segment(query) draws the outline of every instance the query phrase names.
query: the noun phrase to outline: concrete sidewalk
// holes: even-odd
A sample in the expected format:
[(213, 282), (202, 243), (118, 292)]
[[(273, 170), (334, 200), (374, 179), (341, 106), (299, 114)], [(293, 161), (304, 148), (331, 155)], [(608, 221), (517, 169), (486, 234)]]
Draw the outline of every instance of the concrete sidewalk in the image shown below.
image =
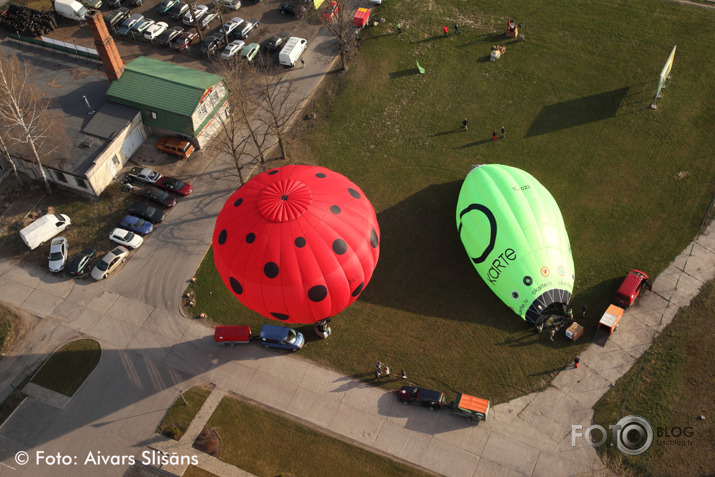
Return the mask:
[[(487, 421), (476, 426), (454, 415), (399, 404), (395, 395), (298, 358), (256, 346), (226, 348), (215, 346), (210, 329), (197, 322), (180, 318), (175, 311), (160, 309), (104, 291), (95, 296), (89, 287), (54, 280), (43, 271), (27, 271), (5, 261), (0, 262), (0, 283), (4, 298), (12, 304), (43, 317), (27, 338), (31, 342), (41, 333), (31, 354), (0, 361), (3, 392), (13, 378), (14, 360), (37, 361), (68, 338), (84, 334), (98, 339), (104, 348), (101, 363), (64, 411), (27, 400), (0, 430), (0, 463), (17, 468), (10, 450), (44, 450), (51, 444), (79, 454), (88, 445), (110, 448), (116, 453), (136, 454), (138, 449), (157, 449), (200, 456), (200, 466), (218, 475), (240, 475), (238, 470), (191, 448), (191, 444), (224, 392), (232, 392), (294, 416), (345, 439), (443, 475), (457, 476), (606, 474), (595, 450), (582, 439), (572, 448), (570, 432), (573, 424), (591, 425), (593, 404), (630, 368), (681, 307), (686, 305), (715, 274), (715, 222), (653, 282), (653, 292), (644, 295), (624, 316), (620, 329), (602, 346), (593, 344), (581, 355), (581, 367), (562, 371), (547, 389), (494, 407)], [(177, 444), (153, 433), (160, 417), (176, 395), (175, 387), (210, 381), (218, 386), (183, 439)], [(63, 474), (63, 469), (27, 465), (11, 475), (84, 475), (89, 469), (75, 469)], [(128, 382), (136, 384), (135, 395), (126, 399), (106, 384), (126, 375)], [(62, 419), (64, 413), (93, 409), (93, 421)], [(103, 423), (121, 423), (116, 414), (133, 423), (120, 427), (121, 441)], [(57, 423), (22, 434), (28, 423)], [(120, 475), (123, 469), (111, 468), (102, 475)], [(147, 419), (136, 416), (138, 409), (146, 409)], [(104, 408), (94, 409), (99, 401)]]

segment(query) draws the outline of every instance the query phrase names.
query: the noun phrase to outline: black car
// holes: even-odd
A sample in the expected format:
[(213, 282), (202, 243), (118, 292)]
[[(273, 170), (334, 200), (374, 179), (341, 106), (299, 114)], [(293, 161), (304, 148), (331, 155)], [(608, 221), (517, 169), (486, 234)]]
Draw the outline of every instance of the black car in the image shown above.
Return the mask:
[(138, 194), (152, 201), (160, 204), (168, 208), (173, 207), (176, 203), (176, 198), (172, 196), (167, 192), (152, 186), (149, 186), (138, 190)]
[(188, 11), (189, 7), (188, 3), (180, 1), (176, 4), (169, 10), (168, 15), (173, 19), (178, 20), (182, 18), (186, 13)]
[(279, 5), (279, 10), (281, 14), (290, 14), (298, 18), (302, 17), (307, 11), (305, 6), (295, 2), (286, 2)]
[(70, 264), (67, 269), (69, 274), (75, 276), (79, 276), (84, 274), (90, 271), (90, 262), (97, 252), (91, 248), (84, 248), (81, 252), (74, 256)]
[(208, 37), (202, 42), (200, 46), (200, 50), (202, 53), (210, 55), (216, 53), (217, 50), (223, 46), (222, 43), (224, 43), (223, 35), (213, 35)]
[(129, 0), (128, 3), (129, 7), (135, 7), (142, 6), (143, 2), (143, 0)]
[(105, 16), (105, 22), (108, 28), (112, 29), (114, 28), (127, 18), (130, 12), (128, 8), (124, 7), (121, 7), (109, 13)]
[(272, 53), (278, 51), (285, 43), (289, 37), (287, 33), (280, 32), (274, 36), (269, 39), (262, 47), (262, 51), (266, 51)]
[(143, 218), (155, 224), (162, 222), (165, 218), (165, 214), (161, 211), (151, 206), (141, 203), (136, 202), (131, 204), (129, 208), (129, 214), (139, 217)]
[(121, 6), (122, 0), (107, 0), (107, 5), (112, 8), (117, 8)]
[(250, 19), (242, 22), (234, 31), (234, 36), (238, 39), (246, 40), (251, 31), (258, 27), (259, 21), (255, 19)]
[(170, 44), (173, 40), (181, 35), (185, 31), (182, 27), (175, 26), (167, 30), (159, 36), (157, 40), (159, 44), (165, 46)]
[(442, 408), (445, 404), (445, 394), (442, 392), (421, 388), (409, 386), (402, 386), (398, 394), (398, 399), (405, 404), (412, 404), (426, 406), (432, 408)]

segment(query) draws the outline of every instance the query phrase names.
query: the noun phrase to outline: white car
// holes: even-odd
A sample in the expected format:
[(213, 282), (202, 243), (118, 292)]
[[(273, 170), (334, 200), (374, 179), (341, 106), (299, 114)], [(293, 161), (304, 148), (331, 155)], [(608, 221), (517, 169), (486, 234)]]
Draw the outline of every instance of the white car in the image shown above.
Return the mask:
[(228, 37), (244, 20), (242, 18), (238, 17), (234, 17), (228, 21), (223, 25), (223, 29), (225, 32)]
[(116, 269), (119, 265), (127, 260), (128, 250), (122, 246), (118, 246), (104, 256), (91, 272), (91, 276), (96, 280), (101, 280), (107, 278), (109, 274)]
[[(209, 9), (207, 5), (198, 5), (193, 10), (197, 21), (199, 21), (203, 15), (207, 13)], [(194, 25), (194, 21), (190, 9), (183, 17), (182, 21), (185, 25), (192, 26)]]
[(51, 244), (50, 253), (48, 257), (49, 263), (49, 271), (56, 273), (62, 271), (66, 266), (68, 254), (68, 242), (66, 238), (62, 237), (56, 237), (52, 239)]
[(154, 185), (157, 181), (163, 177), (162, 174), (147, 168), (139, 167), (132, 167), (128, 174), (129, 177), (143, 181)]
[(143, 242), (143, 238), (139, 235), (124, 229), (120, 228), (116, 228), (110, 233), (109, 238), (110, 240), (126, 247), (130, 249), (135, 249), (141, 246)]
[(146, 19), (146, 17), (143, 21), (139, 22), (134, 26), (133, 31), (135, 31), (140, 34), (142, 34), (151, 26), (155, 24), (155, 21), (151, 19)]
[(168, 24), (164, 22), (158, 22), (148, 27), (144, 33), (144, 38), (148, 40), (154, 40), (165, 31), (168, 29)]
[(246, 43), (242, 40), (235, 40), (228, 45), (227, 45), (223, 51), (220, 55), (222, 59), (228, 59), (232, 58), (242, 50)]

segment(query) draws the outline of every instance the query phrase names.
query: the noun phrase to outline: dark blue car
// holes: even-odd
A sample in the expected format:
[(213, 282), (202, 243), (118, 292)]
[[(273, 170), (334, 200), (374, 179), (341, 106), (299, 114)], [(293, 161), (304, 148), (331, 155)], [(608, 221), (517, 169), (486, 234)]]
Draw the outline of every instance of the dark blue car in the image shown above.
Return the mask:
[(122, 220), (120, 226), (125, 229), (136, 233), (140, 235), (147, 235), (153, 231), (153, 225), (149, 221), (130, 215), (126, 215)]
[(259, 336), (260, 342), (262, 346), (283, 349), (287, 349), (293, 351), (297, 351), (302, 348), (305, 342), (303, 335), (291, 328), (273, 325), (263, 325)]

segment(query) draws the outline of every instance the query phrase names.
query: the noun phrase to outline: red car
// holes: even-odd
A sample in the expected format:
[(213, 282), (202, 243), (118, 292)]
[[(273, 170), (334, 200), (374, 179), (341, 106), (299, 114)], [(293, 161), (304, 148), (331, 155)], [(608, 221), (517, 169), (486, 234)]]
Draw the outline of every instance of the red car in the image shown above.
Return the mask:
[(339, 5), (336, 1), (332, 1), (323, 13), (322, 16), (324, 21), (329, 22), (333, 20), (339, 9)]
[(173, 178), (169, 177), (163, 177), (156, 182), (156, 186), (167, 191), (173, 192), (182, 196), (188, 196), (193, 190), (191, 186), (187, 183), (178, 179)]
[(632, 305), (642, 289), (643, 287), (649, 290), (653, 287), (648, 279), (648, 275), (641, 271), (633, 269), (629, 272), (620, 286), (614, 298), (614, 303), (620, 307), (625, 309)]
[(197, 29), (191, 27), (178, 37), (171, 45), (172, 48), (179, 51), (182, 51), (198, 37)]

